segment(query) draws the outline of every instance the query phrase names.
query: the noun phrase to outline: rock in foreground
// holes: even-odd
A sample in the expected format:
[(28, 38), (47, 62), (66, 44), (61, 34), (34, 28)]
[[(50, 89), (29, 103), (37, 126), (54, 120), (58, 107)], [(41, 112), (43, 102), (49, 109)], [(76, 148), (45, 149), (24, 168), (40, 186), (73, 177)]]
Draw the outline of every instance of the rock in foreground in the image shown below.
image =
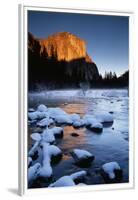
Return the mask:
[(110, 183), (115, 182), (119, 182), (122, 178), (123, 172), (118, 163), (116, 162), (111, 162), (107, 163), (104, 163), (106, 164), (102, 165), (101, 173), (105, 181), (105, 182), (109, 183), (112, 182)]
[(76, 164), (82, 167), (86, 167), (90, 166), (95, 157), (93, 156), (95, 155), (93, 155), (89, 152), (85, 150), (78, 149), (74, 149), (71, 153), (71, 154), (74, 159)]

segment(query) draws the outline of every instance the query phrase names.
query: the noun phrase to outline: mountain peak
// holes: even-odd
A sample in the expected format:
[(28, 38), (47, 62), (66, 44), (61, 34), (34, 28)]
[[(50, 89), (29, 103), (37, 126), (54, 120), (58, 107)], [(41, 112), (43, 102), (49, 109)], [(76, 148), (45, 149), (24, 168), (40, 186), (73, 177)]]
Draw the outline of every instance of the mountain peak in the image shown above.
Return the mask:
[(87, 53), (86, 42), (78, 37), (68, 32), (60, 32), (49, 36), (45, 39), (36, 39), (33, 35), (29, 34), (28, 41), (28, 47), (29, 53), (28, 60), (28, 64), (30, 72), (29, 73), (31, 82), (39, 80), (40, 81), (55, 82), (59, 84), (73, 84), (77, 85), (82, 81), (90, 81), (99, 79), (99, 74), (98, 69), (96, 65), (92, 60)]
[(44, 49), (47, 53), (49, 58), (50, 57), (54, 56), (59, 61), (68, 61), (68, 62), (73, 60), (85, 58), (87, 57), (87, 60), (91, 61), (90, 57), (88, 60), (88, 58), (86, 50), (86, 42), (73, 34), (69, 32), (59, 32), (52, 35), (45, 39), (39, 39), (41, 46), (41, 53), (43, 53)]

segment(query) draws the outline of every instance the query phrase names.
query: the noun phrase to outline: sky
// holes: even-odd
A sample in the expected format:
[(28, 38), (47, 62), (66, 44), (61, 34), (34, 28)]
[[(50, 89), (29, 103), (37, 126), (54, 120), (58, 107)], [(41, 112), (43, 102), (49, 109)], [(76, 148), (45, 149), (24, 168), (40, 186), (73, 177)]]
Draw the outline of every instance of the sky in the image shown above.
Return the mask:
[(128, 56), (129, 52), (129, 20), (127, 16), (116, 16), (102, 15), (86, 14), (64, 13), (55, 12), (39, 11), (28, 11), (28, 31), (32, 33), (35, 37), (40, 38), (47, 38), (48, 36), (58, 32), (64, 32), (66, 31), (76, 35), (80, 38), (86, 40), (87, 50), (88, 54), (96, 64), (98, 68), (100, 73), (103, 75), (107, 72), (111, 71), (116, 73), (118, 76), (125, 72), (129, 68), (128, 64), (129, 58)]

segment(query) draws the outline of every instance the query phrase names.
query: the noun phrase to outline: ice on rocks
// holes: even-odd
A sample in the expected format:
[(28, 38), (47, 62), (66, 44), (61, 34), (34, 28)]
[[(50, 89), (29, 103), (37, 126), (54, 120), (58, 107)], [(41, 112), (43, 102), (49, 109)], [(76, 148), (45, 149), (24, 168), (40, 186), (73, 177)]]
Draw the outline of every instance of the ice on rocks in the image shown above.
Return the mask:
[(42, 134), (42, 140), (46, 142), (51, 144), (55, 142), (55, 137), (52, 130), (50, 129), (45, 129)]
[(29, 108), (28, 111), (29, 112), (33, 112), (36, 111), (32, 108)]
[(69, 115), (71, 120), (73, 121), (71, 122), (79, 121), (80, 120), (80, 116), (77, 114), (71, 114)]
[(32, 184), (34, 180), (36, 180), (39, 176), (41, 167), (40, 163), (37, 163), (35, 164), (29, 168), (28, 169), (28, 183), (31, 184)]
[(70, 176), (64, 176), (60, 178), (55, 182), (49, 185), (49, 187), (60, 187), (71, 186), (75, 186), (75, 182), (72, 180)]
[(107, 163), (103, 165), (102, 166), (103, 171), (107, 174), (108, 174), (108, 175), (110, 179), (114, 179), (115, 177), (115, 170), (121, 170), (121, 169), (118, 163), (116, 162), (111, 162)]
[(69, 115), (65, 114), (61, 115), (62, 114), (55, 116), (54, 119), (58, 124), (72, 124), (72, 120), (71, 120)]
[(42, 167), (40, 171), (40, 177), (46, 178), (50, 178), (52, 176), (53, 172), (51, 164), (52, 158), (52, 156), (57, 156), (62, 154), (61, 150), (57, 147), (53, 145), (49, 145), (48, 143), (44, 142), (41, 143), (42, 147), (43, 155)]
[(53, 145), (48, 145), (48, 150), (50, 158), (51, 160), (52, 156), (56, 156), (60, 154), (62, 154), (62, 152), (57, 146)]
[(76, 179), (80, 179), (85, 177), (87, 174), (87, 172), (83, 170), (82, 171), (76, 172), (70, 175), (71, 178), (73, 178), (71, 179), (75, 181)]
[(54, 123), (53, 119), (46, 117), (48, 118), (45, 118), (38, 122), (37, 125), (41, 127), (46, 127)]
[(89, 126), (89, 129), (93, 131), (98, 133), (102, 132), (103, 128), (103, 124), (102, 124), (99, 122), (94, 122), (93, 124)]
[(28, 166), (29, 168), (32, 163), (32, 158), (30, 157), (28, 157)]
[(74, 149), (71, 153), (71, 154), (74, 159), (76, 164), (80, 166), (86, 166), (86, 167), (90, 166), (91, 163), (94, 159), (95, 158), (94, 155), (89, 152), (85, 150), (78, 149)]
[(72, 121), (69, 114), (68, 114), (63, 110), (62, 109), (57, 107), (58, 108), (50, 108), (48, 109), (49, 117), (50, 117), (59, 124), (72, 124)]
[(87, 173), (85, 172), (87, 171), (82, 171), (74, 173), (69, 176), (64, 176), (60, 178), (55, 182), (49, 185), (49, 187), (56, 187), (71, 186), (75, 186), (76, 185), (75, 182), (76, 179), (80, 179), (85, 177)]
[(109, 113), (103, 112), (99, 113), (98, 112), (95, 116), (98, 121), (102, 123), (107, 123), (105, 122), (109, 123), (107, 122), (113, 122), (113, 115)]
[(37, 111), (42, 112), (47, 112), (47, 107), (43, 104), (42, 104), (37, 107)]
[(41, 139), (41, 135), (38, 133), (32, 133), (31, 136), (32, 139), (36, 141), (40, 141)]
[(35, 120), (42, 119), (46, 117), (47, 117), (47, 113), (45, 112), (36, 111), (34, 112), (29, 112), (28, 115), (29, 120)]
[(31, 120), (36, 120), (38, 117), (38, 112), (36, 111), (34, 112), (29, 112), (28, 114), (28, 118)]
[(63, 128), (61, 127), (53, 127), (52, 129), (51, 127), (52, 133), (53, 131), (54, 136), (59, 138), (60, 136), (60, 139), (63, 135)]
[(58, 115), (66, 115), (67, 113), (60, 108), (58, 107), (54, 108), (48, 108), (49, 117), (54, 118)]
[(83, 119), (86, 126), (90, 126), (99, 121), (92, 115), (88, 114), (87, 114), (83, 116)]
[(78, 149), (74, 149), (72, 152), (75, 154), (78, 159), (87, 158), (87, 157), (91, 157), (93, 155), (91, 153), (85, 150)]
[(85, 125), (85, 121), (82, 119), (80, 119), (73, 122), (73, 127), (78, 128), (79, 128)]
[(37, 150), (39, 145), (39, 141), (36, 141), (33, 145), (31, 149), (29, 151), (28, 155), (31, 157), (35, 154)]

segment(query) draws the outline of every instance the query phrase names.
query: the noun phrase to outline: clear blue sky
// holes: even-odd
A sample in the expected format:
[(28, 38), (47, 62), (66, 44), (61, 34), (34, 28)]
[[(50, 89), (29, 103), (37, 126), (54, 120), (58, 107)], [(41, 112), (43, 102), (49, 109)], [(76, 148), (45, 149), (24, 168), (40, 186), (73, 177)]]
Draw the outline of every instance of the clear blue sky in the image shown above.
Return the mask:
[(100, 73), (103, 74), (107, 71), (115, 71), (119, 75), (128, 69), (128, 52), (129, 46), (128, 48), (129, 43), (128, 39), (129, 29), (128, 17), (120, 16), (95, 15), (85, 14), (58, 13), (56, 12), (28, 11), (28, 31), (32, 33), (35, 37), (42, 38), (46, 38), (50, 35), (56, 32), (63, 32), (65, 31), (70, 32), (85, 40), (87, 43), (87, 51), (91, 58), (97, 65)]

